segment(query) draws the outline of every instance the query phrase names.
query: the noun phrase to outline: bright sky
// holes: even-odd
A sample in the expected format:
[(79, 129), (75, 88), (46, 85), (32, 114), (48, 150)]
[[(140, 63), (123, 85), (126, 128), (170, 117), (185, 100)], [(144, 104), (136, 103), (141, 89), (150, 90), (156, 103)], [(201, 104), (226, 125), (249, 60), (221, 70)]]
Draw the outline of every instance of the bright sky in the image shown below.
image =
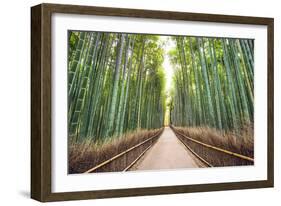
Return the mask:
[(172, 84), (172, 80), (173, 72), (174, 72), (171, 64), (169, 60), (168, 51), (175, 47), (175, 45), (173, 41), (167, 36), (160, 36), (160, 40), (163, 40), (161, 41), (166, 42), (164, 46), (164, 50), (165, 52), (164, 57), (164, 61), (163, 65), (165, 73), (166, 83), (166, 94), (171, 88)]
[[(169, 92), (172, 86), (172, 79), (174, 72), (172, 65), (169, 58), (168, 53), (171, 49), (175, 47), (175, 43), (167, 36), (160, 36), (160, 40), (164, 42), (165, 42), (163, 49), (164, 49), (164, 59), (163, 66), (165, 74), (166, 82), (165, 89), (165, 93), (168, 94), (168, 99), (166, 99), (166, 103), (167, 103), (171, 100), (169, 100), (170, 96), (169, 97)], [(169, 123), (169, 111), (170, 110), (166, 109), (165, 116), (165, 125), (167, 126)]]

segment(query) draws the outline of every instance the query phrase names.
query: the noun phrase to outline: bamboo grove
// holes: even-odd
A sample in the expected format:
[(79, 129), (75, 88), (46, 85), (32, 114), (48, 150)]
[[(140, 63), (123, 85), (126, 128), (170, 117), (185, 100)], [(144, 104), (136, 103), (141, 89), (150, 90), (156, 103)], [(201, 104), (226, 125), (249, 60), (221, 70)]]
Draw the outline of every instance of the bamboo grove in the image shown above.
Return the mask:
[(175, 47), (169, 54), (172, 63), (175, 70), (173, 79), (174, 83), (174, 87), (171, 93), (170, 112), (170, 122), (176, 126), (204, 126), (213, 127), (222, 130), (229, 130), (238, 131), (246, 125), (253, 122), (253, 118), (254, 110), (253, 106), (254, 96), (253, 92), (254, 88), (254, 41), (246, 39), (214, 38), (192, 37), (171, 37), (175, 43)]
[(164, 123), (165, 101), (164, 86), (165, 88), (164, 74), (162, 66), (163, 60), (163, 50), (160, 44), (158, 44), (158, 37), (153, 35), (123, 34), (99, 32), (86, 32), (70, 31), (68, 35), (69, 41), (68, 62), (68, 132), (72, 141), (79, 141), (89, 139), (96, 141), (120, 135), (128, 131), (132, 131), (140, 129), (152, 129), (162, 127)]

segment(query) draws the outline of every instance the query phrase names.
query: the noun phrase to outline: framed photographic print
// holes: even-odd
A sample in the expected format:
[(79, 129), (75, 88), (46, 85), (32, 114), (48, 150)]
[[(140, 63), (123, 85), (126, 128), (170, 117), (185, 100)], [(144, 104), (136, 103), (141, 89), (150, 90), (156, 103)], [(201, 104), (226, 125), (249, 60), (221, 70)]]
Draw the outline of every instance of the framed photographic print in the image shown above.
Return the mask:
[(41, 4), (31, 8), (31, 94), (31, 197), (40, 201), (53, 201), (147, 195), (273, 187), (274, 172), (273, 163), (274, 146), (273, 139), (273, 33), (274, 20), (270, 18), (143, 10), (49, 4)]

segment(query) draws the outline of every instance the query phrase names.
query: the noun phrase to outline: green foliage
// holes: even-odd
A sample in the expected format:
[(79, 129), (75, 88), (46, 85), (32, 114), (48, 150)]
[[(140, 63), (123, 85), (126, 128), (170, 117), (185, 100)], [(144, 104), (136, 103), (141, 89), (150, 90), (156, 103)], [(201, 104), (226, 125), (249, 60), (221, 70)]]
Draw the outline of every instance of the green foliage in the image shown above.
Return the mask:
[(237, 39), (204, 38), (200, 37), (173, 37), (173, 41), (177, 44), (175, 48), (169, 52), (169, 58), (174, 67), (175, 72), (173, 80), (174, 84), (171, 95), (172, 99), (170, 105), (171, 123), (177, 126), (208, 126), (226, 130), (233, 129), (237, 131), (244, 125), (253, 121), (253, 67), (254, 63), (253, 56), (253, 40)]
[[(168, 38), (168, 41), (174, 41), (176, 46), (169, 51), (164, 51), (165, 43), (156, 35), (123, 34), (96, 32), (69, 32), (68, 69), (68, 121), (69, 135), (73, 141), (79, 141), (88, 138), (94, 141), (103, 140), (107, 138), (117, 137), (127, 132), (142, 129), (154, 129), (163, 127), (166, 107), (170, 110), (170, 122), (176, 126), (207, 126), (225, 130), (233, 129), (237, 130), (245, 124), (253, 121), (254, 57), (254, 44), (253, 40), (173, 36)], [(174, 68), (173, 85), (169, 95), (165, 94), (165, 74), (163, 66), (165, 52), (168, 52), (169, 59)]]
[(116, 137), (126, 132), (141, 129), (153, 129), (162, 127), (164, 125), (165, 103), (165, 96), (164, 92), (165, 84), (165, 75), (162, 66), (164, 58), (162, 45), (159, 42), (159, 37), (154, 35), (122, 34), (95, 32), (69, 32), (69, 39), (68, 85), (68, 121), (69, 135), (72, 141), (80, 141), (86, 139), (97, 141), (112, 137)]

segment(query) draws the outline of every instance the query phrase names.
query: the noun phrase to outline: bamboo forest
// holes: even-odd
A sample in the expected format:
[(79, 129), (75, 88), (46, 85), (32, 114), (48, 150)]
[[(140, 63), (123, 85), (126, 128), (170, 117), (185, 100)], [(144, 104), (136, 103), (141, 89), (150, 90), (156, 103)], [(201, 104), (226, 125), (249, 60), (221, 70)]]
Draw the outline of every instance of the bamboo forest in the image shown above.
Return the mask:
[[(177, 161), (195, 167), (242, 165), (253, 164), (254, 149), (253, 145), (254, 111), (254, 40), (216, 37), (166, 36), (161, 35), (96, 32), (68, 31), (68, 121), (69, 163), (68, 173), (81, 173), (123, 171), (149, 169), (162, 169), (154, 165), (160, 165), (161, 159), (174, 158), (179, 155), (181, 148), (185, 146), (201, 157), (203, 164), (188, 162), (184, 152)], [(237, 154), (237, 157), (229, 158), (215, 150), (204, 148), (204, 144)], [(163, 161), (163, 168), (177, 168), (185, 166), (171, 164), (167, 167), (167, 161)], [(155, 154), (158, 163), (156, 164), (146, 156)], [(161, 142), (166, 139), (171, 143)], [(238, 159), (239, 155), (246, 158)]]

